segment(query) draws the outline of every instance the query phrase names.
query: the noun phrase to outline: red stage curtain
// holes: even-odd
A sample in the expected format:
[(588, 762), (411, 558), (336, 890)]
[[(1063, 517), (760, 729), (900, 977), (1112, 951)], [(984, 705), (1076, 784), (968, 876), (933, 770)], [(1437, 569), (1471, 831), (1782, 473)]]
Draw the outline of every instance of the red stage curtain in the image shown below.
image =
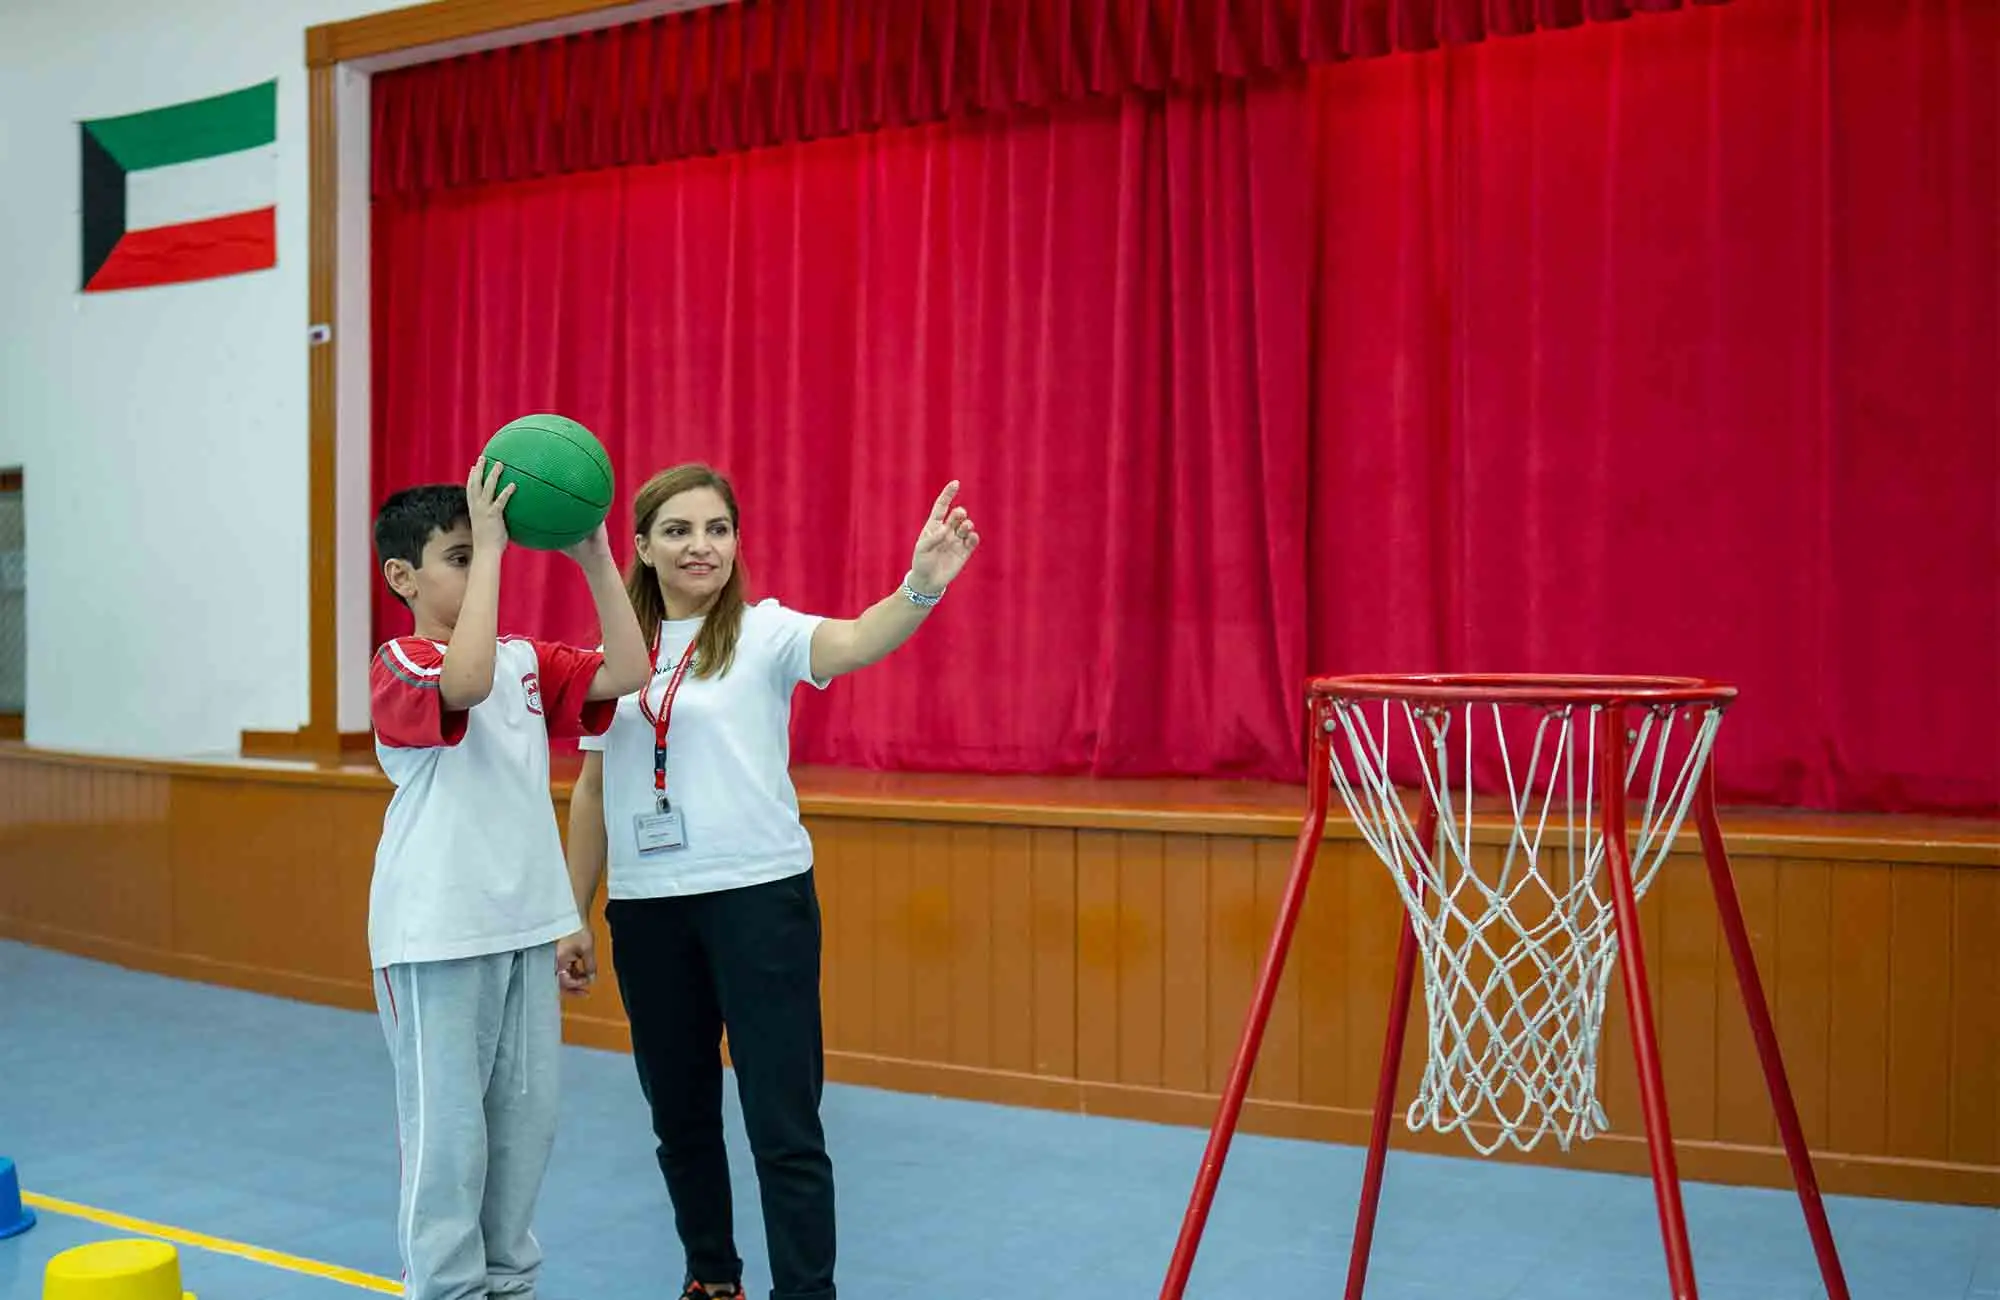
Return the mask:
[[(1743, 0), (1724, 8), (1445, 52), (679, 162), (389, 198), (376, 204), (376, 486), (459, 478), (485, 433), (519, 412), (557, 408), (601, 430), (628, 492), (653, 467), (695, 456), (725, 464), (745, 490), (746, 558), (757, 586), (803, 608), (850, 614), (894, 585), (931, 492), (957, 473), (989, 542), (941, 615), (904, 654), (802, 704), (796, 758), (884, 767), (1300, 777), (1298, 684), (1308, 671), (1539, 670), (1696, 673), (1736, 680), (1745, 695), (1722, 732), (1724, 798), (1828, 808), (1992, 810), (2000, 803), (2000, 386), (1999, 21), (1993, 8), (1917, 0)], [(505, 624), (579, 638), (592, 634), (579, 582), (547, 558), (520, 554), (508, 565)]]
[(491, 183), (760, 147), (1143, 90), (1200, 90), (1222, 81), (1301, 67), (1615, 20), (1720, 0), (748, 0), (386, 73), (375, 78), (374, 189), (378, 197), (470, 183)]
[(1419, 59), (1348, 65), (1317, 79), (1322, 193), (1311, 546), (1312, 665), (1318, 670), (1557, 670), (1710, 674), (1738, 681), (1745, 695), (1723, 726), (1721, 779), (1734, 798), (1825, 808), (1994, 810), (2000, 799), (2000, 260), (2000, 7), (1924, 0), (1748, 0), (1727, 9)]
[[(736, 476), (744, 510), (744, 555), (757, 587), (806, 609), (850, 616), (896, 587), (932, 497), (954, 475), (989, 542), (932, 626), (895, 659), (808, 703), (796, 755), (812, 761), (998, 770), (1292, 772), (1305, 642), (1303, 515), (1305, 295), (1292, 258), (1267, 256), (1251, 241), (1250, 208), (1306, 212), (1312, 179), (1287, 146), (1303, 103), (1296, 94), (1233, 91), (1199, 103), (1066, 107), (1032, 124), (955, 124), (442, 195), (418, 206), (378, 205), (376, 225), (378, 484), (460, 476), (482, 433), (529, 409), (560, 409), (598, 431), (613, 454), (624, 501), (650, 471), (680, 459), (711, 459)], [(557, 565), (511, 560), (503, 610), (508, 624), (582, 635), (590, 624), (581, 586)], [(632, 518), (621, 501), (619, 550), (629, 554)]]

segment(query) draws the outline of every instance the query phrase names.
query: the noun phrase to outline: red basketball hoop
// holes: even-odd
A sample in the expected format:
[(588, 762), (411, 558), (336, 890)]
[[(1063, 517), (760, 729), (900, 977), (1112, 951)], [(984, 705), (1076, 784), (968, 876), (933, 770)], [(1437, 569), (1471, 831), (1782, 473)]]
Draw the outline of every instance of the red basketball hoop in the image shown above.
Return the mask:
[(1692, 677), (1498, 674), (1354, 675), (1315, 678), (1308, 683), (1308, 694), (1314, 698), (1428, 701), (1439, 703), (1467, 703), (1612, 704), (1618, 702), (1654, 704), (1726, 704), (1735, 698), (1736, 688)]
[(1692, 811), (1786, 1150), (1829, 1298), (1848, 1296), (1741, 913), (1715, 807), (1711, 751), (1734, 687), (1689, 677), (1486, 675), (1323, 676), (1308, 683), (1312, 797), (1265, 960), (1161, 1298), (1181, 1300), (1238, 1117), (1335, 790), (1395, 882), (1405, 910), (1346, 1297), (1362, 1300), (1411, 995), (1421, 966), (1429, 1043), (1426, 1069), (1406, 1116), (1409, 1127), (1459, 1133), (1483, 1156), (1507, 1144), (1526, 1151), (1551, 1138), (1564, 1150), (1610, 1127), (1596, 1091), (1599, 1040), (1612, 970), (1622, 968), (1663, 1240), (1675, 1300), (1694, 1300), (1696, 1292), (1645, 968), (1637, 908)]

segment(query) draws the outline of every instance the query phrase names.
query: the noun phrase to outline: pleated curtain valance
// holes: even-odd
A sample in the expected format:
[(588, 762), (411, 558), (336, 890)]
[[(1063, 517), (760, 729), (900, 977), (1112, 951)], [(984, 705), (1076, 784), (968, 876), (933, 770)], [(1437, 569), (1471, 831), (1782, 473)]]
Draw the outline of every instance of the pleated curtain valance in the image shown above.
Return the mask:
[(711, 154), (1140, 90), (1192, 90), (1222, 80), (1271, 74), (1309, 64), (1404, 53), (1673, 10), (1710, 0), (749, 0), (400, 69), (374, 79), (373, 193), (380, 197)]

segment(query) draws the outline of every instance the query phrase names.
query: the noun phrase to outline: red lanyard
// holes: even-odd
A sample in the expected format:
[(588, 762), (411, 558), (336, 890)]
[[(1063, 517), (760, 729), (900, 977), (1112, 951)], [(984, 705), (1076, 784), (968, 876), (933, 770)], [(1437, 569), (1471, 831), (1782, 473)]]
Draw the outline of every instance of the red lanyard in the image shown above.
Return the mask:
[[(655, 755), (655, 780), (656, 792), (663, 811), (666, 805), (666, 741), (674, 701), (694, 653), (697, 638), (692, 638), (683, 652), (667, 686), (657, 715), (648, 707), (645, 688), (640, 691), (638, 702), (642, 716), (654, 723), (656, 736)], [(659, 672), (660, 644), (657, 640), (651, 657), (655, 675)]]

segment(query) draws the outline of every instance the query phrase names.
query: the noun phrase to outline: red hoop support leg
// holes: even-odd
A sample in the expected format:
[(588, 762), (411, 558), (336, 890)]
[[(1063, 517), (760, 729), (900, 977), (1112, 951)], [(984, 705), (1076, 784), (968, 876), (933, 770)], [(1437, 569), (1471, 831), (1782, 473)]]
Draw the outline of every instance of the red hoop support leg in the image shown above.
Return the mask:
[(1321, 708), (1315, 705), (1309, 757), (1309, 810), (1296, 843), (1293, 863), (1227, 1083), (1216, 1116), (1161, 1293), (1161, 1300), (1182, 1300), (1223, 1167), (1238, 1121), (1327, 819), (1331, 795), (1328, 767), (1330, 745)]
[(1742, 912), (1716, 808), (1713, 764), (1704, 772), (1696, 796), (1696, 818), (1720, 920), (1725, 933), (1785, 1149), (1829, 1300), (1849, 1300), (1849, 1293), (1800, 1122)]
[(1656, 1036), (1627, 839), (1625, 795), (1626, 733), (1624, 707), (1615, 701), (1600, 708), (1598, 720), (1603, 831), (1629, 1015), (1664, 1247), (1674, 1300), (1698, 1300)]
[[(1345, 1300), (1362, 1300), (1383, 1179), (1390, 1131), (1414, 981), (1418, 945), (1412, 920), (1405, 910), (1399, 938), (1387, 1019), (1384, 1050), (1372, 1116), (1371, 1135), (1352, 1245)], [(1437, 816), (1435, 803), (1427, 802), (1420, 818), (1418, 842), (1434, 846)]]

